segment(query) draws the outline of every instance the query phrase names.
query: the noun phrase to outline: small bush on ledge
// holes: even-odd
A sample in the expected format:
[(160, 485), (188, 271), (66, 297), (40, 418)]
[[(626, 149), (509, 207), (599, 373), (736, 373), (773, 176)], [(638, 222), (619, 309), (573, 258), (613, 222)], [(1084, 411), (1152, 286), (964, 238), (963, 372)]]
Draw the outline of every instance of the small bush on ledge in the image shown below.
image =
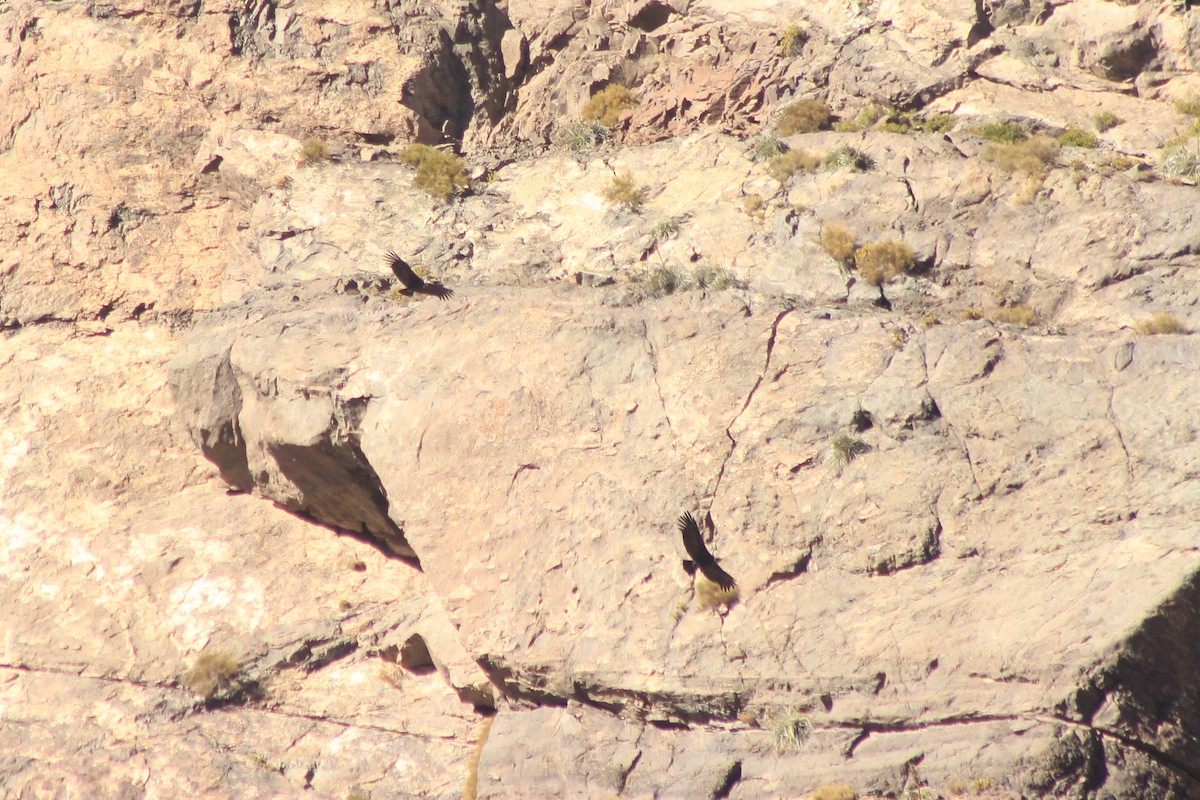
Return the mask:
[(1159, 313), (1138, 323), (1135, 327), (1138, 332), (1145, 335), (1178, 334), (1189, 333), (1189, 330), (1182, 320), (1170, 313)]
[(620, 84), (610, 84), (594, 94), (585, 105), (581, 113), (582, 119), (586, 121), (596, 121), (610, 129), (618, 123), (622, 111), (634, 108), (638, 105), (638, 100), (631, 90)]
[(640, 211), (646, 199), (645, 191), (638, 184), (630, 172), (626, 171), (615, 176), (610, 184), (603, 192), (604, 199), (612, 206), (626, 209), (635, 213)]
[(771, 159), (767, 165), (767, 173), (781, 184), (787, 184), (796, 173), (803, 171), (812, 173), (818, 169), (821, 163), (821, 156), (811, 151), (800, 149), (788, 151)]
[(830, 117), (830, 111), (828, 105), (822, 101), (814, 99), (796, 101), (783, 109), (776, 124), (776, 132), (781, 136), (814, 132), (827, 127)]
[(331, 156), (331, 152), (328, 146), (323, 140), (316, 138), (308, 138), (301, 145), (299, 153), (299, 159), (304, 164), (315, 164), (328, 160)]
[(415, 186), (435, 198), (447, 202), (455, 195), (468, 189), (470, 185), (463, 160), (455, 154), (426, 145), (412, 144), (401, 153), (400, 160), (408, 166), (416, 167)]

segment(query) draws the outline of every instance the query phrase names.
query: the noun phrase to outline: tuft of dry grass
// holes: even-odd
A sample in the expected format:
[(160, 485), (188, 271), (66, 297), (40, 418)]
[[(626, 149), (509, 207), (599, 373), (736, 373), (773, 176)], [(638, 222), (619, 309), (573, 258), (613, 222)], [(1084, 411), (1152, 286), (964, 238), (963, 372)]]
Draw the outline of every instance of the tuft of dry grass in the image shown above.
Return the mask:
[(795, 174), (801, 171), (812, 173), (817, 171), (822, 161), (822, 156), (811, 151), (803, 149), (797, 149), (788, 151), (769, 160), (767, 164), (768, 174), (780, 183), (785, 185)]
[(834, 126), (834, 130), (841, 132), (860, 132), (872, 127), (880, 120), (889, 115), (889, 110), (872, 100), (866, 107), (862, 108), (854, 118), (839, 121)]
[(328, 160), (331, 156), (331, 152), (328, 146), (323, 140), (316, 138), (308, 138), (301, 145), (299, 153), (299, 159), (304, 164), (315, 164)]
[(1098, 132), (1105, 132), (1123, 123), (1125, 121), (1114, 113), (1108, 110), (1101, 110), (1096, 113), (1092, 119), (1093, 124)]
[(1036, 310), (1026, 303), (1015, 305), (996, 309), (991, 316), (992, 320), (999, 323), (1026, 326), (1034, 325), (1041, 320)]
[(890, 239), (862, 246), (854, 252), (854, 263), (865, 282), (872, 286), (879, 286), (912, 269), (915, 264), (915, 259), (912, 247), (901, 239)]
[(1135, 329), (1140, 333), (1146, 335), (1175, 334), (1184, 334), (1190, 332), (1184, 322), (1174, 314), (1166, 313), (1156, 313), (1151, 317), (1137, 323)]
[(698, 607), (704, 610), (716, 610), (722, 607), (728, 608), (735, 604), (740, 597), (739, 588), (735, 585), (727, 590), (723, 589), (718, 585), (699, 574), (696, 580), (695, 588)]
[(807, 34), (799, 25), (793, 24), (786, 28), (780, 38), (779, 45), (779, 54), (785, 57), (796, 55), (807, 39)]
[(238, 688), (237, 678), (241, 671), (241, 667), (238, 661), (223, 651), (206, 648), (199, 653), (192, 667), (183, 677), (183, 684), (207, 700), (219, 699), (235, 692)]
[(808, 800), (855, 800), (858, 796), (849, 784), (827, 784), (817, 788), (810, 796)]
[(1044, 136), (1036, 136), (1011, 143), (991, 142), (983, 148), (981, 157), (1008, 172), (1020, 172), (1030, 175), (1042, 175), (1054, 164), (1059, 148), (1058, 142)]
[(829, 223), (822, 227), (820, 238), (820, 245), (824, 251), (838, 262), (848, 265), (853, 264), (856, 242), (853, 233), (846, 227), (837, 223)]
[(797, 708), (789, 708), (771, 718), (770, 723), (773, 739), (773, 745), (776, 752), (781, 753), (798, 750), (804, 741), (812, 731), (812, 723), (810, 718)]
[(777, 135), (784, 136), (814, 132), (827, 127), (830, 117), (830, 109), (825, 102), (815, 99), (801, 100), (786, 107), (782, 111), (776, 125)]
[(630, 89), (620, 84), (610, 84), (592, 96), (582, 110), (581, 116), (584, 121), (597, 121), (608, 128), (615, 126), (619, 120), (621, 112), (638, 106), (638, 100)]
[(604, 199), (612, 206), (626, 209), (633, 212), (640, 211), (646, 200), (646, 193), (638, 184), (630, 172), (626, 171), (615, 176), (610, 184), (603, 192)]

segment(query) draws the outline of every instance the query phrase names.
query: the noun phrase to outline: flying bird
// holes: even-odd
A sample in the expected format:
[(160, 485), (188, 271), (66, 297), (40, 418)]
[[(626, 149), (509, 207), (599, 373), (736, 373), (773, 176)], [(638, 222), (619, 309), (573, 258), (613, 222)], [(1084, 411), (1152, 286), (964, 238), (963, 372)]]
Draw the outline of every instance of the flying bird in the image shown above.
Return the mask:
[(406, 261), (390, 250), (387, 254), (389, 266), (394, 274), (404, 286), (404, 292), (410, 294), (414, 293), (427, 294), (445, 300), (453, 296), (454, 292), (437, 281), (431, 281), (427, 282), (417, 275)]
[(708, 550), (696, 521), (690, 512), (686, 512), (678, 518), (678, 528), (682, 536), (684, 547), (690, 559), (683, 562), (684, 569), (692, 576), (698, 568), (705, 577), (727, 592), (732, 590), (736, 585), (735, 580), (719, 566), (717, 561)]

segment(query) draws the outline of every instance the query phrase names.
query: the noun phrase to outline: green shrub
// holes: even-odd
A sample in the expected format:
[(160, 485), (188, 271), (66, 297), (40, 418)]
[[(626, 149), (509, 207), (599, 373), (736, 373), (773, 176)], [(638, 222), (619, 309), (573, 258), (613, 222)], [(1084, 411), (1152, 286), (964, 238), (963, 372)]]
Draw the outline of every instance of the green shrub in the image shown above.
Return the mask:
[(843, 225), (836, 223), (823, 225), (820, 236), (820, 245), (825, 252), (837, 261), (846, 265), (853, 264), (856, 242), (853, 233)]
[(836, 472), (840, 474), (848, 464), (861, 455), (869, 452), (871, 448), (861, 437), (845, 432), (839, 432), (831, 441), (830, 446), (831, 450), (830, 455), (833, 466)]
[(651, 230), (651, 236), (656, 243), (673, 237), (678, 234), (680, 227), (680, 221), (676, 218), (673, 217), (661, 220), (654, 225)]
[(776, 135), (765, 134), (756, 138), (751, 149), (751, 157), (753, 161), (758, 162), (768, 161), (786, 153), (789, 149)]
[(604, 199), (612, 206), (626, 209), (633, 212), (639, 212), (646, 200), (645, 191), (638, 184), (630, 172), (626, 171), (615, 176), (610, 184), (603, 192)]
[(1105, 110), (1101, 110), (1094, 115), (1092, 119), (1093, 124), (1098, 132), (1105, 132), (1121, 124), (1124, 120), (1111, 111)]
[(1043, 175), (1054, 162), (1058, 151), (1058, 143), (1046, 136), (1036, 136), (1012, 143), (991, 142), (985, 146), (981, 154), (982, 158), (1009, 172), (1021, 172), (1031, 175)]
[(705, 266), (700, 266), (695, 269), (693, 282), (696, 287), (702, 290), (708, 290), (721, 291), (729, 289), (746, 289), (746, 284), (730, 271), (721, 267)]
[(1200, 92), (1195, 92), (1188, 97), (1175, 103), (1175, 107), (1178, 112), (1189, 116), (1200, 117)]
[(868, 171), (874, 167), (874, 161), (871, 157), (860, 151), (847, 145), (841, 145), (829, 153), (824, 160), (824, 165), (828, 168), (833, 169), (848, 167), (856, 171)]
[(469, 188), (470, 183), (463, 160), (453, 153), (423, 144), (412, 144), (400, 154), (400, 161), (410, 167), (417, 167), (413, 185), (439, 200), (447, 201), (455, 195)]
[(873, 101), (865, 107), (852, 119), (839, 121), (834, 126), (834, 130), (841, 132), (859, 132), (867, 129), (889, 114), (888, 110)]
[(238, 679), (241, 669), (239, 662), (223, 651), (205, 648), (197, 657), (192, 667), (183, 677), (183, 684), (201, 696), (207, 701), (226, 699), (237, 693), (241, 688)]
[(808, 99), (793, 103), (783, 109), (776, 124), (776, 132), (782, 136), (815, 132), (827, 126), (830, 116), (830, 111), (828, 105), (822, 101), (814, 99)]
[(1168, 177), (1193, 181), (1200, 180), (1200, 137), (1191, 145), (1177, 145), (1166, 152), (1160, 164), (1159, 171), (1164, 175)]
[(561, 139), (564, 146), (573, 152), (581, 153), (590, 151), (598, 147), (611, 137), (611, 133), (608, 127), (598, 121), (583, 121), (569, 127), (564, 131)]
[(914, 132), (941, 133), (947, 132), (955, 126), (957, 119), (953, 114), (939, 114), (927, 117), (921, 116), (913, 112), (900, 112), (892, 111), (882, 126), (882, 130), (893, 133), (906, 134)]
[(621, 84), (609, 84), (591, 97), (581, 112), (581, 117), (586, 121), (598, 121), (609, 129), (616, 125), (622, 112), (637, 106), (638, 100), (631, 90)]
[(1012, 144), (1023, 141), (1028, 138), (1028, 134), (1017, 123), (1009, 122), (1000, 122), (987, 124), (971, 129), (972, 133), (992, 142)]
[(767, 173), (781, 184), (787, 184), (795, 173), (802, 171), (815, 172), (821, 163), (821, 156), (805, 149), (797, 149), (788, 151), (781, 155), (771, 159), (767, 165)]
[(651, 296), (660, 297), (673, 294), (686, 288), (688, 284), (687, 276), (678, 269), (667, 267), (661, 267), (650, 272), (647, 281), (647, 287)]
[(1079, 127), (1071, 126), (1062, 134), (1058, 138), (1058, 143), (1063, 146), (1079, 147), (1091, 149), (1097, 147), (1099, 143), (1098, 138), (1093, 134)]
[(301, 145), (299, 153), (300, 161), (305, 164), (315, 164), (329, 159), (332, 154), (328, 146), (323, 140), (316, 138), (307, 138)]
[(779, 45), (779, 53), (785, 57), (796, 55), (802, 46), (807, 37), (805, 31), (798, 25), (793, 24), (786, 28), (780, 38)]
[(915, 263), (914, 253), (910, 245), (900, 239), (890, 239), (866, 245), (854, 251), (854, 264), (866, 283), (872, 286), (878, 286), (912, 269)]
[(1135, 328), (1138, 332), (1146, 335), (1179, 334), (1188, 333), (1189, 330), (1182, 320), (1170, 313), (1157, 313), (1151, 317), (1138, 323)]

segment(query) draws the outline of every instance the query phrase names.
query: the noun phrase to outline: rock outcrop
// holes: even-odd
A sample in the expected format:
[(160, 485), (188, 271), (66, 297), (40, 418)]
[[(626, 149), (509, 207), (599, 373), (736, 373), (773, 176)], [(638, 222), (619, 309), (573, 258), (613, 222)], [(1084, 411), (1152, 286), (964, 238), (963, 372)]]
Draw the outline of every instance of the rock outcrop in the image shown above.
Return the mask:
[[(1164, 170), (1165, 145), (1195, 136), (1188, 98), (1199, 89), (1200, 11), (1186, 3), (1030, 2), (953, 3), (555, 2), (29, 2), (0, 8), (0, 571), (8, 615), (0, 647), (0, 796), (227, 797), (785, 797), (847, 782), (862, 796), (1182, 798), (1200, 794), (1200, 702), (1193, 685), (1197, 615), (1194, 386), (1200, 237), (1194, 179)], [(844, 128), (783, 136), (782, 146), (821, 158), (849, 146), (874, 167), (768, 170), (773, 120), (796, 97), (823, 99)], [(1118, 120), (1086, 148), (1077, 135), (1036, 168), (999, 159), (978, 128), (1002, 120), (1050, 140), (1103, 112)], [(476, 188), (445, 204), (417, 190), (398, 154), (415, 140), (465, 155)], [(737, 599), (721, 598), (685, 573), (674, 519), (685, 510), (714, 521), (710, 547), (740, 585)], [(859, 244), (903, 239), (914, 260), (881, 289), (821, 242), (838, 225)], [(601, 141), (564, 146), (590, 94), (617, 81), (639, 97)], [(382, 254), (392, 248), (457, 292), (448, 302), (395, 293)], [(622, 208), (604, 198), (615, 177), (628, 173), (642, 196)], [(889, 126), (904, 111), (911, 120), (953, 115), (949, 132)], [(227, 665), (206, 683), (193, 678), (202, 663)]]

